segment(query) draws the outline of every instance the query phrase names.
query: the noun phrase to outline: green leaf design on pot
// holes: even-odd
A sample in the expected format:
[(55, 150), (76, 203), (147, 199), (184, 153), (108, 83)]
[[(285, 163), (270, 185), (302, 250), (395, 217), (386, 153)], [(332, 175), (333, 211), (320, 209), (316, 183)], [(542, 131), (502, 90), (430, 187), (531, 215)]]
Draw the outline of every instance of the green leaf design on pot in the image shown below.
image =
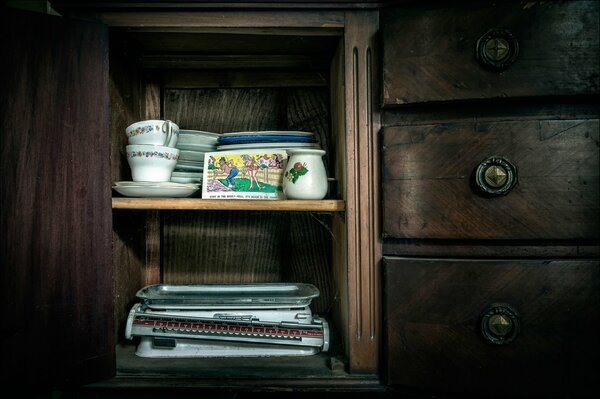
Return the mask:
[(308, 173), (308, 169), (306, 167), (306, 163), (296, 162), (293, 166), (289, 171), (285, 173), (285, 177), (294, 184), (295, 184), (299, 177), (304, 175)]

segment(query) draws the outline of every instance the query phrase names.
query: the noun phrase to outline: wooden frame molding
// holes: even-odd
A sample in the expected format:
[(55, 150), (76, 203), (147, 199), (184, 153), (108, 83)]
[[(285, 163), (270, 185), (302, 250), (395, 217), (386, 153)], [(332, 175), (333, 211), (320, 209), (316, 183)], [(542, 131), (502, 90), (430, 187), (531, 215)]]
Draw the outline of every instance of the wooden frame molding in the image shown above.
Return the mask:
[(379, 265), (381, 257), (381, 243), (379, 221), (379, 185), (378, 135), (380, 120), (377, 110), (378, 86), (377, 68), (375, 63), (377, 51), (378, 12), (368, 11), (346, 13), (344, 43), (345, 68), (347, 193), (346, 204), (347, 216), (349, 315), (348, 325), (352, 328), (348, 335), (348, 348), (351, 372), (372, 373), (377, 372), (380, 335), (380, 298)]

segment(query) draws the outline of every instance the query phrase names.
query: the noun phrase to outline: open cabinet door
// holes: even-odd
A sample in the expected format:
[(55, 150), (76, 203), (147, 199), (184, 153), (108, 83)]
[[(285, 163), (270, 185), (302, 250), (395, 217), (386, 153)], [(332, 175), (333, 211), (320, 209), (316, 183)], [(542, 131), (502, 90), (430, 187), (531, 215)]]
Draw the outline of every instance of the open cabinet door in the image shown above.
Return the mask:
[(1, 210), (1, 232), (0, 301), (1, 305), (0, 352), (1, 378), (20, 388), (66, 387), (101, 379), (115, 374), (113, 300), (113, 276), (111, 252), (112, 223), (111, 214), (108, 54), (108, 31), (105, 26), (69, 20), (59, 17), (2, 9), (0, 35), (2, 60), (0, 64)]

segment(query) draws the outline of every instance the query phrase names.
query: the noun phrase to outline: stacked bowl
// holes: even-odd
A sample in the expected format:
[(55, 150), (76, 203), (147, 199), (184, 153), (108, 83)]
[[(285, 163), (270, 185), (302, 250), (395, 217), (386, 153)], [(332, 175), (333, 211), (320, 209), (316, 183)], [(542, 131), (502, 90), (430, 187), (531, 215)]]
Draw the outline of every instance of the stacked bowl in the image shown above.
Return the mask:
[(113, 188), (118, 192), (127, 196), (187, 196), (201, 188), (199, 184), (189, 185), (185, 184), (180, 187), (171, 182), (172, 175), (180, 156), (180, 151), (176, 146), (180, 130), (176, 124), (168, 120), (145, 120), (134, 123), (127, 127), (125, 132), (129, 142), (126, 148), (126, 157), (131, 170), (132, 182), (116, 182)]
[(217, 142), (220, 135), (217, 133), (194, 130), (179, 130), (178, 139), (175, 147), (179, 150), (179, 156), (171, 177), (171, 182), (188, 183), (202, 183), (205, 153), (215, 151)]

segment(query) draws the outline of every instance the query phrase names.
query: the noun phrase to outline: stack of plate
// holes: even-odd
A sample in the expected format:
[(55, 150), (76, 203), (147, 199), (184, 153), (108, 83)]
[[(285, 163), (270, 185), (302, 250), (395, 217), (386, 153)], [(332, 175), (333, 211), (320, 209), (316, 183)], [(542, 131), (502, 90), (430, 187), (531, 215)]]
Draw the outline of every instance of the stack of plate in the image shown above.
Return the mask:
[(320, 148), (313, 133), (294, 131), (253, 131), (251, 132), (242, 132), (224, 133), (218, 139), (217, 150), (239, 150), (257, 148), (276, 148), (280, 149), (297, 148)]
[(216, 133), (194, 130), (179, 130), (179, 137), (176, 146), (180, 151), (179, 157), (174, 171), (171, 176), (171, 181), (179, 183), (201, 183), (203, 174), (205, 153), (215, 151), (218, 139), (220, 135)]
[(190, 183), (186, 184), (171, 182), (144, 182), (122, 181), (114, 182), (113, 189), (124, 196), (133, 197), (188, 197), (200, 190), (202, 184), (196, 183)]

